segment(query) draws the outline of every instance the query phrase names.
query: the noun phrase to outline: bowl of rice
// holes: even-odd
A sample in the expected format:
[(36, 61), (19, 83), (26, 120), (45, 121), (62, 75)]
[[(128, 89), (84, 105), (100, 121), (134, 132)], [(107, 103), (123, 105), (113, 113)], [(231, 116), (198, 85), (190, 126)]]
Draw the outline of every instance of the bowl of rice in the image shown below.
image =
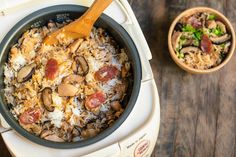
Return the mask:
[(199, 74), (205, 74), (213, 72), (218, 70), (228, 63), (234, 52), (235, 48), (235, 32), (232, 25), (226, 17), (221, 13), (211, 8), (203, 7), (196, 7), (187, 10), (178, 15), (172, 23), (169, 30), (168, 37), (168, 46), (170, 54), (175, 63), (184, 70), (190, 73)]

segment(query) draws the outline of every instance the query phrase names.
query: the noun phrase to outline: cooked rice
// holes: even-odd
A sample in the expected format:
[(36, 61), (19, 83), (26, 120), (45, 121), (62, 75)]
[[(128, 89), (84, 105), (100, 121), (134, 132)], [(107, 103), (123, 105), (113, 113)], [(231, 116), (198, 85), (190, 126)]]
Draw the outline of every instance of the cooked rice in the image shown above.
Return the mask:
[[(70, 40), (66, 40), (63, 35), (58, 36), (59, 44), (52, 46), (47, 46), (42, 43), (43, 39), (50, 33), (56, 30), (66, 24), (61, 25), (50, 21), (47, 26), (31, 29), (25, 32), (15, 45), (11, 49), (9, 59), (4, 68), (5, 97), (7, 102), (11, 108), (11, 112), (16, 119), (29, 109), (39, 107), (42, 112), (39, 120), (32, 124), (19, 124), (28, 131), (45, 139), (61, 142), (68, 142), (82, 140), (96, 135), (108, 127), (110, 127), (123, 111), (123, 107), (118, 111), (113, 110), (111, 106), (111, 101), (122, 101), (126, 93), (127, 85), (127, 78), (131, 77), (130, 71), (125, 78), (120, 76), (120, 74), (116, 77), (106, 82), (97, 81), (94, 77), (94, 73), (106, 65), (114, 65), (120, 72), (124, 65), (128, 71), (130, 68), (130, 63), (124, 49), (120, 49), (114, 40), (101, 28), (93, 28), (90, 37), (81, 40), (77, 50), (73, 53), (70, 46), (76, 41)], [(73, 85), (79, 90), (74, 97), (60, 97), (56, 88), (62, 83), (63, 78), (74, 73), (71, 67), (73, 62), (73, 57), (77, 55), (84, 56), (88, 63), (89, 71), (85, 77), (85, 81)], [(106, 101), (99, 107), (94, 110), (87, 110), (85, 107), (85, 99), (90, 95), (98, 91), (103, 91), (106, 95)], [(20, 84), (17, 80), (17, 76), (20, 68), (35, 62), (37, 66), (32, 78)], [(45, 78), (45, 67), (49, 58), (53, 58), (58, 61), (59, 67), (58, 77), (53, 80), (49, 80)], [(46, 87), (52, 88), (52, 101), (55, 109), (51, 112), (45, 109), (42, 100), (42, 90)], [(59, 139), (50, 138), (53, 133)], [(45, 135), (48, 130), (51, 134)]]

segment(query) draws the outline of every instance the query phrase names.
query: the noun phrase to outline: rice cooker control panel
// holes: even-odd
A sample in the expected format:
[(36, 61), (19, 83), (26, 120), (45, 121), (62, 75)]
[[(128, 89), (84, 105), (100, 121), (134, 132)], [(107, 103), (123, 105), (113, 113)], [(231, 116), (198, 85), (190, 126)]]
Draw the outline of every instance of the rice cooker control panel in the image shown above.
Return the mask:
[(151, 155), (150, 153), (151, 153), (149, 149), (150, 149), (150, 145), (151, 141), (149, 138), (148, 140), (147, 133), (144, 133), (143, 135), (137, 138), (135, 138), (132, 140), (127, 141), (126, 143), (122, 143), (121, 146), (121, 153), (122, 155), (124, 151), (124, 154), (127, 154), (126, 157), (147, 157)]
[(119, 142), (120, 148), (121, 150), (120, 155), (123, 157), (147, 157), (151, 156), (151, 155), (156, 143), (156, 140), (152, 140), (157, 138), (156, 131), (155, 133), (156, 129), (155, 126), (151, 125), (148, 126), (140, 130), (135, 134), (133, 134), (129, 137), (127, 138), (123, 141)]

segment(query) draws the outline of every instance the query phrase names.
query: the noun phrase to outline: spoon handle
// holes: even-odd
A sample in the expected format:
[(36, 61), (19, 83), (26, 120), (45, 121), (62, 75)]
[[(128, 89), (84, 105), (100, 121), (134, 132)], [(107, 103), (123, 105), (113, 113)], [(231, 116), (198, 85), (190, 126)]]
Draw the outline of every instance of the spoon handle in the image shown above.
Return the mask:
[(90, 32), (92, 27), (96, 21), (106, 8), (111, 4), (113, 0), (95, 0), (91, 7), (78, 19), (73, 22), (73, 27), (75, 28), (71, 28), (73, 33), (74, 31), (72, 30), (78, 30), (77, 26), (81, 26), (82, 25), (84, 26), (84, 30), (86, 30)]
[(86, 17), (86, 19), (92, 20), (90, 21), (94, 23), (100, 16), (107, 7), (111, 4), (113, 0), (95, 0), (91, 7), (88, 9), (82, 17)]

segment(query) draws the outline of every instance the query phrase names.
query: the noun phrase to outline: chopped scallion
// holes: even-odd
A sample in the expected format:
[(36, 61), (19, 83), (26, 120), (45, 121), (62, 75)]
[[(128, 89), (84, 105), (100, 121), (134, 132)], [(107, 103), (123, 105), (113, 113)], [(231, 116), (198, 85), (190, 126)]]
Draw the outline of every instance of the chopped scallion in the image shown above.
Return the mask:
[(184, 26), (183, 25), (182, 31), (185, 32), (191, 32), (193, 33), (197, 30), (195, 28), (188, 24)]
[(194, 40), (193, 45), (197, 47), (201, 44), (200, 43), (199, 40)]
[(220, 27), (218, 25), (216, 28), (212, 29), (212, 33), (213, 33), (218, 36), (224, 35), (223, 34), (223, 33)]
[(215, 15), (211, 14), (208, 16), (208, 20), (215, 20), (216, 16), (215, 18)]
[(179, 53), (179, 58), (183, 58), (182, 59), (184, 58), (184, 54), (183, 53)]

